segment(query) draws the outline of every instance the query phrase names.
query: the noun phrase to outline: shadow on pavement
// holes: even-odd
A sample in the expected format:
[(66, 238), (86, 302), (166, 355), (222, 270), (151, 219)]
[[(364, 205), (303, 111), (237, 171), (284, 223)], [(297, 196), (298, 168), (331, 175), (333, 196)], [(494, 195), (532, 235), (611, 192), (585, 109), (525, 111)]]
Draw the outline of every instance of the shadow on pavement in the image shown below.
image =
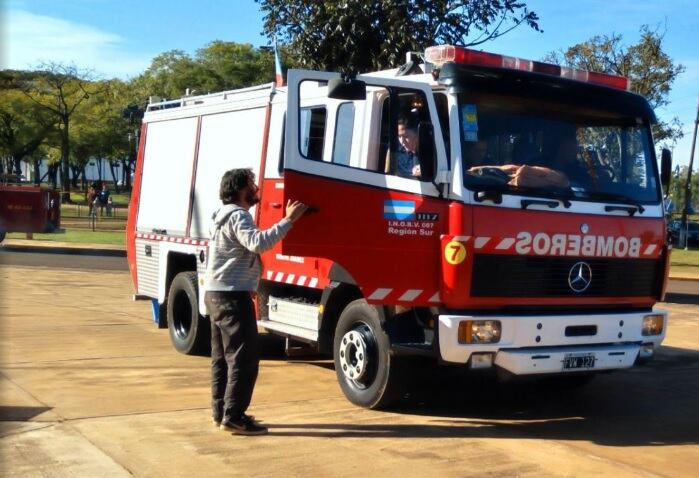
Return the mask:
[(693, 305), (699, 305), (699, 294), (677, 293), (666, 293), (664, 301), (670, 303), (682, 304)]
[(272, 434), (280, 436), (395, 438), (449, 437), (530, 438), (558, 440), (581, 440), (609, 446), (656, 446), (699, 443), (699, 351), (664, 346), (654, 360), (645, 366), (624, 371), (600, 375), (587, 385), (576, 389), (567, 389), (556, 386), (555, 382), (528, 382), (499, 383), (492, 374), (468, 374), (459, 368), (428, 368), (416, 371), (412, 380), (419, 385), (390, 412), (404, 416), (411, 415), (427, 417), (428, 424), (358, 424), (354, 423), (320, 424), (269, 424)]
[(41, 407), (19, 406), (0, 406), (0, 421), (28, 421), (41, 414), (52, 409), (51, 407)]

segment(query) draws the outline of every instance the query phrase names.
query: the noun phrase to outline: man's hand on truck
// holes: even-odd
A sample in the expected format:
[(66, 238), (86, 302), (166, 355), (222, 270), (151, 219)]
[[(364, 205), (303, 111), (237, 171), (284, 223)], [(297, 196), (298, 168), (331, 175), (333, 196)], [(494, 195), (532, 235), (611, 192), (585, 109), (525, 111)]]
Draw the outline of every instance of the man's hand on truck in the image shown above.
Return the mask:
[(293, 201), (293, 202), (289, 199), (286, 206), (286, 219), (293, 223), (297, 220), (308, 210), (308, 206), (298, 201)]

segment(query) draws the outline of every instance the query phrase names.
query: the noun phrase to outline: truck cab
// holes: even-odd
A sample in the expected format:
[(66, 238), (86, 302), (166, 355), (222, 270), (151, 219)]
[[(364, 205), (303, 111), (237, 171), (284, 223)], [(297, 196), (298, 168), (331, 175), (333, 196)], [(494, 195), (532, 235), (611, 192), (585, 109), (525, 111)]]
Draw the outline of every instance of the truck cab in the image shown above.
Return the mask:
[[(381, 310), (381, 322), (395, 351), (419, 353), (431, 347), (441, 361), (477, 368), (495, 368), (514, 375), (565, 374), (587, 377), (590, 372), (626, 368), (650, 357), (664, 339), (667, 314), (652, 307), (663, 297), (669, 252), (666, 242), (660, 179), (650, 127), (656, 119), (646, 100), (628, 91), (627, 79), (442, 45), (426, 50), (427, 71), (405, 76), (361, 75), (351, 81), (365, 88), (366, 98), (342, 103), (364, 113), (342, 137), (335, 131), (336, 144), (351, 135), (353, 142), (344, 162), (334, 155), (319, 162), (305, 152), (304, 106), (306, 85), (331, 85), (339, 76), (327, 73), (291, 72), (289, 76), (284, 188), (286, 196), (308, 203), (315, 211), (287, 236), (281, 248), (283, 255), (322, 257), (341, 267), (346, 281), (358, 286), (363, 300)], [(359, 356), (379, 340), (366, 334), (366, 319), (358, 319), (340, 339), (356, 345), (335, 347), (338, 378), (347, 394), (356, 398), (364, 388), (356, 376), (366, 377), (370, 366)], [(404, 177), (386, 167), (384, 150), (400, 149), (392, 142), (403, 114), (413, 115), (418, 128), (420, 176)]]

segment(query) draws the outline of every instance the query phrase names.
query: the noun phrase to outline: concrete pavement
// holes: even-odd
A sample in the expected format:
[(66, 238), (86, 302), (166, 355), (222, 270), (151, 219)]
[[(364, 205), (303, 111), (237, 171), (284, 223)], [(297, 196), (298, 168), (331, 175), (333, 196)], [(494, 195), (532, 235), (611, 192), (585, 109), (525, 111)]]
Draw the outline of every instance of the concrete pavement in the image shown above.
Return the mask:
[(0, 376), (1, 382), (0, 462), (4, 476), (242, 476), (344, 476), (351, 474), (369, 476), (501, 476), (695, 476), (699, 463), (699, 308), (694, 305), (667, 305), (672, 314), (665, 347), (649, 366), (600, 377), (579, 392), (529, 385), (499, 385), (485, 376), (467, 377), (455, 370), (443, 369), (436, 373), (415, 372), (421, 385), (392, 412), (374, 412), (352, 406), (342, 396), (329, 360), (284, 360), (277, 340), (265, 338), (265, 356), (251, 411), (271, 427), (269, 437), (236, 437), (214, 430), (208, 419), (208, 358), (178, 355), (170, 346), (167, 332), (151, 326), (149, 304), (129, 301), (133, 292), (127, 272), (70, 270), (6, 265), (0, 271)]

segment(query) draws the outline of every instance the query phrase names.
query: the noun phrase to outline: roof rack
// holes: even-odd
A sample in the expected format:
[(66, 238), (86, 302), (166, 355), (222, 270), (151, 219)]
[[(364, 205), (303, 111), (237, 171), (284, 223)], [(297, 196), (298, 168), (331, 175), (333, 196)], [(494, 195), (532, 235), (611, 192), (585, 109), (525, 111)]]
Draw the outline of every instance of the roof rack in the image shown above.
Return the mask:
[(277, 88), (274, 82), (264, 84), (245, 88), (195, 96), (185, 96), (179, 99), (159, 101), (147, 104), (146, 112), (156, 111), (198, 105), (210, 105), (224, 102), (230, 99), (235, 99), (241, 95), (258, 91), (263, 91), (268, 90), (273, 91)]

